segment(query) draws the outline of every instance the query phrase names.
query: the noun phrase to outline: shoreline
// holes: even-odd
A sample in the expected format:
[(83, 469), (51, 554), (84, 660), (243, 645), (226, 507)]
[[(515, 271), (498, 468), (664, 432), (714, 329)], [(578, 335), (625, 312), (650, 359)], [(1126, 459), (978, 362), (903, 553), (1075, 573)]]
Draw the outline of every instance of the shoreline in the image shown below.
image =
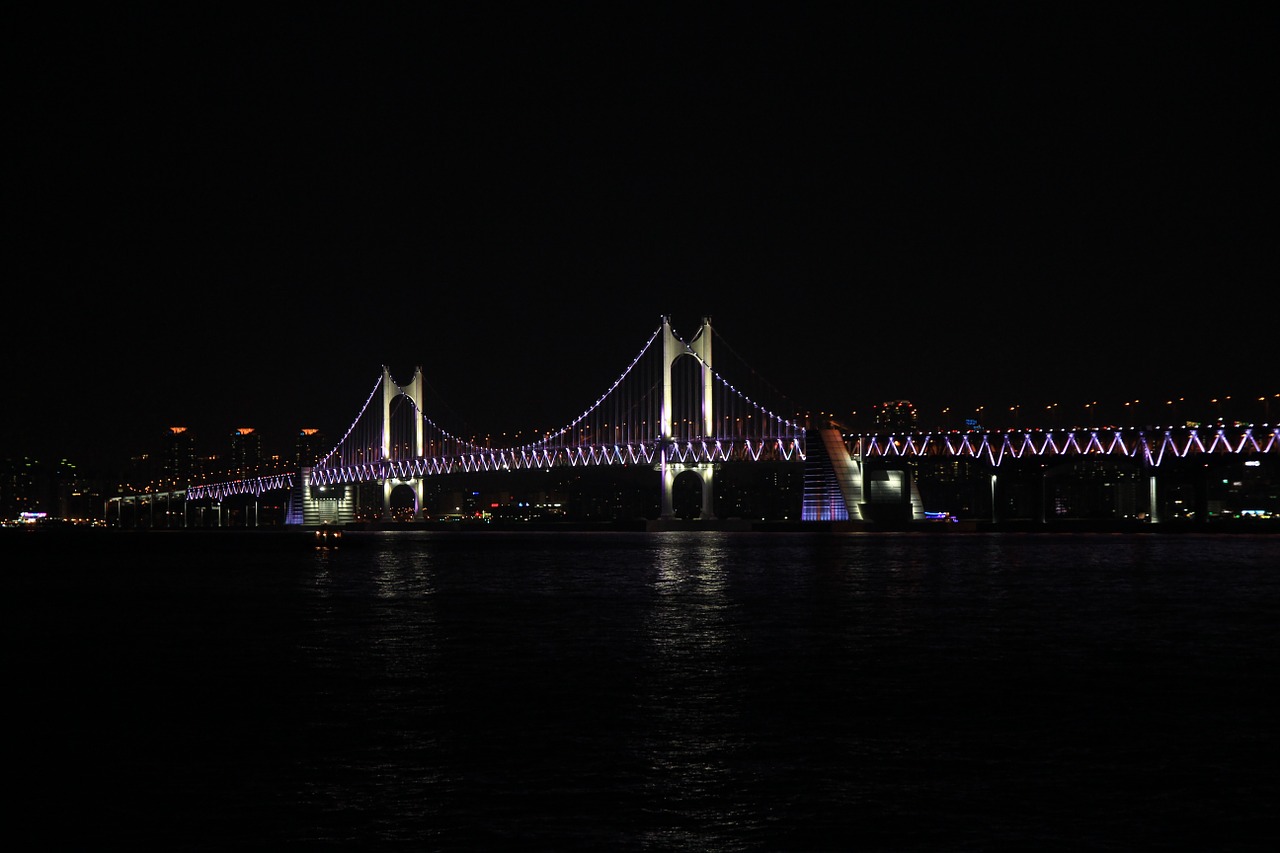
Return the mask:
[(422, 521), (418, 522), (357, 522), (340, 527), (306, 526), (148, 528), (123, 528), (82, 525), (30, 525), (0, 528), (0, 542), (28, 541), (33, 537), (147, 536), (160, 538), (182, 534), (206, 534), (213, 537), (236, 533), (251, 535), (317, 538), (319, 531), (341, 531), (344, 537), (358, 538), (360, 534), (402, 531), (449, 533), (515, 532), (662, 532), (905, 533), (936, 535), (987, 533), (1051, 534), (1086, 533), (1168, 535), (1199, 534), (1260, 535), (1280, 533), (1280, 519), (1225, 519), (1202, 522), (1183, 521), (1155, 523), (1127, 520), (1059, 520), (1045, 523), (1028, 520), (994, 521), (963, 520), (956, 522), (920, 521), (885, 523), (858, 521), (801, 521), (729, 519), (639, 519), (611, 521), (493, 522)]

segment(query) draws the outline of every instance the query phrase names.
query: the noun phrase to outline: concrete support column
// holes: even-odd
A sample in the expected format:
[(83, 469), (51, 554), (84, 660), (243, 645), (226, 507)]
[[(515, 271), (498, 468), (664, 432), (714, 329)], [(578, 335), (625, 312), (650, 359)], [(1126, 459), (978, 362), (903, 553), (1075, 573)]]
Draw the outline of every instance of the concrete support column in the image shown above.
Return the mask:
[(992, 521), (999, 522), (998, 503), (998, 488), (997, 490), (998, 477), (997, 473), (993, 471), (990, 478), (991, 487)]
[(661, 479), (661, 503), (660, 518), (669, 519), (674, 516), (673, 503), (673, 485), (676, 473), (674, 468), (668, 460), (668, 446), (665, 442), (661, 449), (660, 475)]
[(702, 477), (702, 490), (701, 519), (706, 520), (715, 519), (714, 506), (714, 465), (707, 464), (699, 467), (699, 472)]
[(1153, 469), (1149, 475), (1148, 479), (1149, 521), (1152, 523), (1160, 523), (1160, 518), (1157, 488), (1157, 478)]

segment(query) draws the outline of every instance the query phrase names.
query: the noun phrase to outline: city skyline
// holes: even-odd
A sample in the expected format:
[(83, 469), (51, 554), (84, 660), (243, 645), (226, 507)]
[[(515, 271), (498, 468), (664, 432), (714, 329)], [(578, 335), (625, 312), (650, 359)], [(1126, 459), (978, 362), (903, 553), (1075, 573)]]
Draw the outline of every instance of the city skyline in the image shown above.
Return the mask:
[(386, 364), (398, 378), (422, 364), (433, 399), (481, 435), (565, 424), (611, 384), (666, 313), (686, 339), (706, 315), (736, 353), (802, 411), (846, 412), (905, 397), (925, 411), (1049, 406), (1260, 397), (1276, 393), (1270, 187), (1270, 61), (1258, 24), (1240, 10), (1108, 11), (1108, 17), (1022, 8), (991, 16), (943, 5), (891, 11), (738, 10), (713, 18), (657, 13), (618, 32), (610, 20), (573, 7), (352, 17), (341, 11), (259, 11), (250, 27), (230, 11), (199, 17), (187, 10), (88, 12), (69, 21), (33, 20), (22, 46), (12, 303), (3, 340), (7, 400), (0, 438), (10, 452), (106, 461), (145, 449), (147, 437), (174, 424), (214, 433), (246, 425), (285, 438), (303, 426), (341, 432)]

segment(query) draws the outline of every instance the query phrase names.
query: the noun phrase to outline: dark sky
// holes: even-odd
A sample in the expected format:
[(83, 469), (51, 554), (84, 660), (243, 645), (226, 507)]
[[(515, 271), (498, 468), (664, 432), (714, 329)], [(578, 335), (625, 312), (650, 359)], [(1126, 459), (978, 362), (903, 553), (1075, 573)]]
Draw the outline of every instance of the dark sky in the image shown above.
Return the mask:
[(131, 4), (30, 17), (10, 32), (9, 266), (4, 311), (4, 450), (96, 464), (147, 450), (169, 424), (192, 426), (215, 445), (235, 426), (255, 426), (286, 444), (301, 426), (345, 431), (387, 363), (402, 380), (420, 363), (428, 374), (428, 412), (447, 406), (482, 432), (566, 424), (610, 386), (666, 314), (687, 339), (705, 314), (743, 360), (800, 406), (844, 412), (903, 397), (926, 409), (1232, 396), (1276, 394), (1275, 65), (1268, 24), (1229, 4), (1044, 8), (1043, 4), (887, 4), (826, 13), (826, 4), (728, 4), (693, 16), (680, 4), (416, 4), (412, 13), (352, 4), (277, 8)]

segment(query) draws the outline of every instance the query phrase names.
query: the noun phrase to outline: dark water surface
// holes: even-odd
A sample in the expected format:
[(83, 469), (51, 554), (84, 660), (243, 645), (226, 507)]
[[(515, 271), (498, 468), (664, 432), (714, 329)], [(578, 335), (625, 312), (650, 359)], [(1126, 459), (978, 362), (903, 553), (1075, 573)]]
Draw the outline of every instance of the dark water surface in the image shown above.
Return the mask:
[(7, 606), (11, 768), (19, 849), (310, 850), (326, 849), (675, 851), (1270, 850), (1280, 844), (1277, 690), (1280, 685), (1280, 537), (1237, 535), (367, 532), (330, 551), (283, 532), (107, 533), (1, 539)]

